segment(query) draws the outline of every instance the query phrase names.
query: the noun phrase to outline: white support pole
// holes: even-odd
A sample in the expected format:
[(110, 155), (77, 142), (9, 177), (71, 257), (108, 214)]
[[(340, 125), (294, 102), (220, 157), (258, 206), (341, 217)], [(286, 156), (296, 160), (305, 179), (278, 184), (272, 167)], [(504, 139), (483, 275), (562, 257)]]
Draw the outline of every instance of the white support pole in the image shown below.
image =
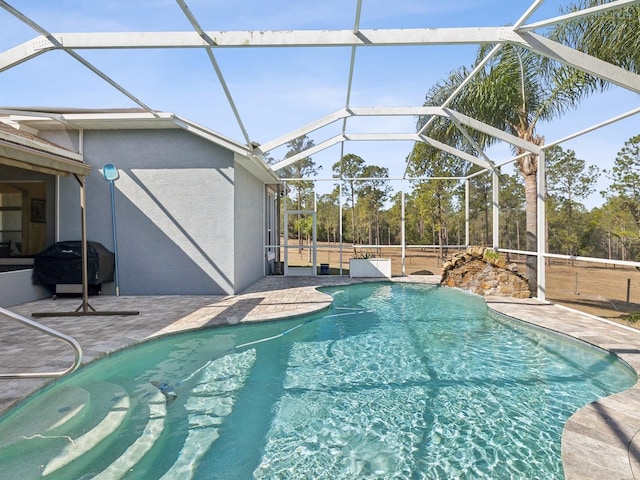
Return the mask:
[(470, 243), (470, 179), (466, 179), (465, 182), (465, 245), (468, 247)]
[(283, 209), (283, 226), (284, 252), (284, 263), (283, 261), (284, 269), (284, 274), (286, 275), (288, 268), (288, 212), (287, 213), (288, 205), (287, 196), (288, 189), (288, 185), (286, 181), (284, 181)]
[(340, 276), (344, 275), (343, 274), (343, 224), (342, 216), (343, 212), (342, 195), (342, 181), (339, 184), (339, 260), (340, 264), (339, 271)]
[(546, 165), (544, 149), (538, 156), (537, 181), (537, 229), (536, 233), (537, 237), (537, 298), (541, 301), (545, 301), (546, 295), (546, 278), (545, 267), (546, 229)]
[(499, 192), (500, 188), (499, 179), (499, 171), (496, 169), (494, 169), (492, 175), (493, 184), (492, 199), (492, 235), (493, 249), (497, 251), (500, 245), (499, 230), (500, 211), (499, 204)]
[(314, 181), (313, 196), (313, 205), (312, 228), (312, 234), (313, 254), (312, 258), (313, 272), (313, 276), (317, 276), (317, 247), (318, 249), (317, 240), (317, 201), (316, 184)]
[(405, 223), (405, 202), (404, 181), (401, 184), (401, 245), (402, 276), (406, 276), (406, 268), (405, 257), (406, 252)]

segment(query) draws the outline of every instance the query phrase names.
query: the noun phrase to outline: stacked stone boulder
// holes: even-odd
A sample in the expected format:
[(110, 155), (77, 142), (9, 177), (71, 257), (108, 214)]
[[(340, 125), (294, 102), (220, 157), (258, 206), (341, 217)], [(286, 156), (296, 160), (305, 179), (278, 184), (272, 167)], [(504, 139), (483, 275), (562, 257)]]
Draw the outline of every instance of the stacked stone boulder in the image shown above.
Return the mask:
[(517, 271), (517, 264), (507, 265), (505, 258), (490, 248), (475, 246), (471, 246), (464, 252), (455, 254), (444, 263), (441, 285), (464, 289), (483, 296), (496, 296), (520, 298), (530, 298), (530, 291), (527, 279)]

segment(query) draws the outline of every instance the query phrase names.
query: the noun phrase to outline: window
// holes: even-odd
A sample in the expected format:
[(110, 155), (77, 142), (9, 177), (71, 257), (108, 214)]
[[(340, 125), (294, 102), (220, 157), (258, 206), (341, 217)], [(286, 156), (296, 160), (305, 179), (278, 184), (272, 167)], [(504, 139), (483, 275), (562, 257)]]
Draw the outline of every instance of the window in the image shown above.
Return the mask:
[(44, 182), (1, 182), (0, 187), (0, 257), (12, 257), (33, 256), (46, 247), (46, 187)]

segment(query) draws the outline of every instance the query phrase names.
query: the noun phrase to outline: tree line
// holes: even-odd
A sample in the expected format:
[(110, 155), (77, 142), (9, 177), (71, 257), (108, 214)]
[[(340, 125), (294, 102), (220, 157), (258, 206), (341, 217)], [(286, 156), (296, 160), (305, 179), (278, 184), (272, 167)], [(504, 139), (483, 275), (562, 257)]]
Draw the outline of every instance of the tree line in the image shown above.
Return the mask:
[[(547, 190), (548, 252), (559, 254), (636, 261), (640, 261), (640, 134), (629, 139), (618, 153), (611, 170), (601, 169), (578, 158), (573, 150), (555, 146), (546, 150)], [(355, 154), (348, 154), (332, 166), (337, 180), (333, 190), (316, 198), (318, 241), (338, 243), (340, 222), (343, 227), (343, 243), (400, 245), (401, 195), (393, 190), (386, 168), (366, 164), (365, 160)], [(463, 182), (456, 180), (412, 181), (405, 195), (406, 242), (410, 245), (463, 245), (465, 241), (465, 190)], [(500, 189), (500, 244), (503, 248), (525, 250), (526, 208), (522, 175), (504, 173), (499, 175)], [(470, 244), (493, 245), (492, 180), (489, 174), (471, 176), (469, 195)], [(313, 180), (290, 182), (289, 194), (296, 210), (313, 210), (314, 195)], [(422, 173), (437, 177), (462, 175), (463, 163), (453, 157), (440, 154), (441, 160), (434, 159)], [(588, 210), (582, 202), (594, 193), (598, 178), (604, 175), (610, 181), (609, 189), (600, 193), (604, 200), (602, 206)], [(299, 225), (294, 222), (290, 225), (291, 238), (304, 238), (308, 232), (302, 227), (302, 236), (298, 235)], [(311, 160), (304, 175), (313, 177), (317, 173)], [(466, 173), (471, 175), (480, 167), (472, 167)], [(291, 143), (291, 154), (296, 153), (295, 144)], [(340, 203), (342, 203), (342, 223), (340, 219)]]

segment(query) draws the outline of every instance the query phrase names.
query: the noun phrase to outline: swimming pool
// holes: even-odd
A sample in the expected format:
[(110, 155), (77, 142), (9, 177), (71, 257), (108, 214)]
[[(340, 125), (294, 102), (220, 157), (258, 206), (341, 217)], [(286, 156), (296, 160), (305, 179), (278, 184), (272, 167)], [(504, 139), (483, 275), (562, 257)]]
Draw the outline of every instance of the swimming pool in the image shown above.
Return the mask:
[(30, 399), (0, 420), (0, 478), (89, 478), (174, 479), (317, 478), (562, 478), (560, 439), (563, 424), (574, 411), (593, 400), (634, 385), (635, 373), (612, 355), (573, 340), (522, 324), (490, 312), (481, 298), (450, 289), (419, 285), (378, 283), (326, 289), (335, 299), (331, 310), (297, 319), (188, 333), (156, 340), (94, 363)]

